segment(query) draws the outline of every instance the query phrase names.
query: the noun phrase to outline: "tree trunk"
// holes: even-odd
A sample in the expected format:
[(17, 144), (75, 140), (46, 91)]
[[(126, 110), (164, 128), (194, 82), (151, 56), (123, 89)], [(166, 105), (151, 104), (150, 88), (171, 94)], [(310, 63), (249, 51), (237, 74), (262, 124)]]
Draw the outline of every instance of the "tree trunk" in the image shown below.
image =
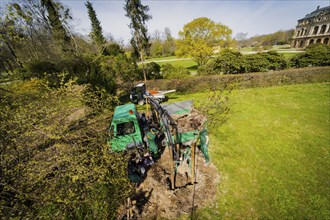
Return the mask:
[(14, 50), (13, 49), (5, 39), (4, 43), (5, 42), (7, 47), (9, 50), (11, 54), (14, 58), (14, 59), (18, 65), (22, 68), (23, 68), (23, 64), (21, 62), (18, 58)]

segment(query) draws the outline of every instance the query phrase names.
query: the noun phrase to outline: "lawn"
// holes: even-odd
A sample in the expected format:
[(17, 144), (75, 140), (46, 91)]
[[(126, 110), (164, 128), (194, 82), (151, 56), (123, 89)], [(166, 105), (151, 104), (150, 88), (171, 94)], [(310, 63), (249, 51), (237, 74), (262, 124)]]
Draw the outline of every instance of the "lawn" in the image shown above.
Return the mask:
[(197, 70), (197, 64), (193, 59), (189, 58), (181, 58), (173, 56), (169, 57), (158, 58), (147, 60), (147, 62), (154, 62), (160, 65), (161, 66), (165, 64), (170, 64), (174, 66), (174, 67), (178, 67), (180, 66), (186, 68), (192, 72), (196, 72)]
[[(221, 182), (218, 187), (219, 199), (217, 203), (207, 208), (199, 209), (196, 214), (200, 219), (330, 219), (330, 162), (329, 158), (330, 142), (330, 83), (326, 84), (311, 84), (237, 90), (231, 94), (229, 119), (226, 124), (211, 131), (211, 141), (210, 150), (211, 158), (218, 169), (222, 178)], [(207, 94), (198, 93), (191, 95), (179, 95), (171, 94), (171, 101), (186, 99), (200, 99)]]

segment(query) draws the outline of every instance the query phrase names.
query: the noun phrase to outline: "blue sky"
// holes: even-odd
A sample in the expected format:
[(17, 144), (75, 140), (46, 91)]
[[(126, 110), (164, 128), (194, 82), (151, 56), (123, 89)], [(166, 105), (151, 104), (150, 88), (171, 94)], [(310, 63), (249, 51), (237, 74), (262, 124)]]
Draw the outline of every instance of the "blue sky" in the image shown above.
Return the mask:
[[(187, 23), (198, 17), (207, 17), (216, 22), (220, 22), (225, 25), (229, 26), (233, 31), (233, 38), (237, 32), (248, 33), (248, 37), (270, 33), (280, 30), (286, 30), (296, 27), (297, 20), (316, 9), (318, 5), (325, 7), (330, 5), (330, 0), (279, 0), (275, 1), (269, 0), (196, 0), (142, 0), (142, 4), (150, 6), (150, 13), (153, 17), (148, 23), (149, 34), (153, 34), (155, 30), (163, 31), (165, 27), (170, 28), (173, 36), (177, 37), (178, 33), (183, 27)], [(128, 44), (130, 38), (129, 21), (123, 8), (124, 0), (91, 0), (94, 8), (100, 21), (105, 35), (111, 35), (117, 40), (121, 40)], [(75, 31), (84, 34), (88, 34), (91, 29), (84, 0), (60, 0), (62, 3), (70, 8), (74, 19), (73, 26)], [(4, 0), (0, 0), (1, 4), (9, 1)]]

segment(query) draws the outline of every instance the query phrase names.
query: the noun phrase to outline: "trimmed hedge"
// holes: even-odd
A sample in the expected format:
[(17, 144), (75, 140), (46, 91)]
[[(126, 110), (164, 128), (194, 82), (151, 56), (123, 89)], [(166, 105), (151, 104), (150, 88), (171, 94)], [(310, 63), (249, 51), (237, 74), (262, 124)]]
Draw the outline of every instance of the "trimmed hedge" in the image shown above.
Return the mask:
[(260, 73), (241, 74), (229, 75), (195, 76), (183, 79), (164, 80), (152, 80), (147, 82), (147, 87), (162, 90), (174, 89), (178, 92), (187, 93), (201, 92), (217, 88), (222, 88), (225, 86), (231, 86), (238, 89), (243, 88), (260, 87), (264, 87), (282, 85), (296, 84), (311, 83), (330, 82), (330, 67), (308, 67), (310, 68), (293, 69)]

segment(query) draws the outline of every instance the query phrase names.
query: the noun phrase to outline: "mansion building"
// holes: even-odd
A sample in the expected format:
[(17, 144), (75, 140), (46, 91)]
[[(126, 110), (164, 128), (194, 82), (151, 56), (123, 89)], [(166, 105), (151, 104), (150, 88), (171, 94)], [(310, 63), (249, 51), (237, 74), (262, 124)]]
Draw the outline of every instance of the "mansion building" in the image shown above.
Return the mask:
[(322, 8), (318, 6), (316, 10), (307, 15), (303, 18), (298, 20), (298, 24), (292, 39), (292, 46), (295, 48), (305, 48), (310, 45), (315, 43), (319, 43), (323, 44), (330, 45), (330, 6)]

